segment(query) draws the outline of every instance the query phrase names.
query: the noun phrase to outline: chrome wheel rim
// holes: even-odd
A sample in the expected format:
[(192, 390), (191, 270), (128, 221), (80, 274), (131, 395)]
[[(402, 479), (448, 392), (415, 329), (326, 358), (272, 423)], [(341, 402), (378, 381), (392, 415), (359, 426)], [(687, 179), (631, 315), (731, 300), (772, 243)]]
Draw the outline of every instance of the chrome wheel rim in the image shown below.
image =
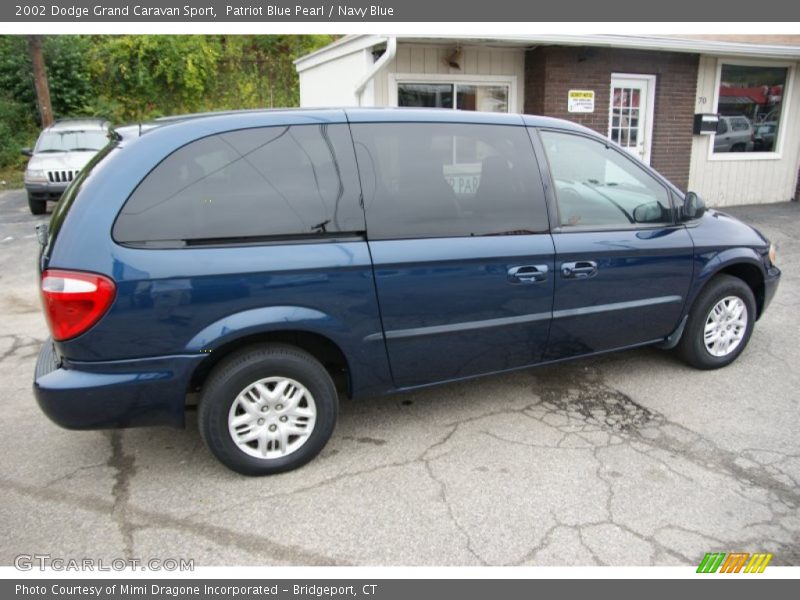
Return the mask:
[(268, 460), (280, 458), (294, 453), (306, 443), (314, 429), (317, 413), (316, 404), (312, 395), (302, 384), (290, 378), (282, 377), (269, 377), (257, 381), (249, 385), (239, 393), (231, 406), (228, 416), (228, 427), (230, 436), (240, 450), (253, 457)]
[(722, 299), (714, 305), (707, 317), (704, 330), (704, 344), (707, 351), (714, 357), (724, 357), (735, 351), (741, 344), (746, 332), (748, 320), (748, 313), (746, 305), (741, 298), (734, 296), (729, 296)]

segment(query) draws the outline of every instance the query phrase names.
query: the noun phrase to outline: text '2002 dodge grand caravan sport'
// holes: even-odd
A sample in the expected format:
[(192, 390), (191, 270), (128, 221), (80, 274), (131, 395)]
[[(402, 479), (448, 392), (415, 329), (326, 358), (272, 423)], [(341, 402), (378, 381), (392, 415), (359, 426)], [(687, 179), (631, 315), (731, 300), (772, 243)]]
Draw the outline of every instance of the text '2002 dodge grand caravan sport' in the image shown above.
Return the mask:
[(187, 392), (200, 392), (198, 419), (203, 439), (221, 462), (244, 474), (269, 474), (296, 468), (313, 458), (325, 445), (335, 427), (338, 393), (362, 397), (647, 344), (677, 349), (688, 363), (704, 370), (728, 365), (744, 350), (756, 321), (772, 299), (780, 277), (772, 245), (754, 229), (724, 214), (706, 209), (694, 193), (685, 194), (608, 140), (581, 126), (550, 118), (435, 110), (358, 109), (237, 112), (194, 116), (121, 130), (70, 186), (55, 210), (40, 258), (42, 299), (53, 339), (44, 344), (36, 369), (34, 392), (43, 411), (59, 425), (77, 429), (155, 425), (183, 426)]

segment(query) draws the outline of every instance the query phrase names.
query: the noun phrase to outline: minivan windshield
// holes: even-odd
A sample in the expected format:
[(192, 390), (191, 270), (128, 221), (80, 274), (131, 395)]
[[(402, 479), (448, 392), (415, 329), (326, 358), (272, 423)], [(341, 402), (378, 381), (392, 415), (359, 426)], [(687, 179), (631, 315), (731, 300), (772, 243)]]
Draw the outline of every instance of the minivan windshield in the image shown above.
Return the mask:
[(50, 153), (76, 151), (97, 151), (104, 147), (108, 141), (106, 132), (101, 130), (89, 131), (64, 130), (62, 131), (52, 131), (44, 133), (40, 136), (35, 149), (35, 153)]

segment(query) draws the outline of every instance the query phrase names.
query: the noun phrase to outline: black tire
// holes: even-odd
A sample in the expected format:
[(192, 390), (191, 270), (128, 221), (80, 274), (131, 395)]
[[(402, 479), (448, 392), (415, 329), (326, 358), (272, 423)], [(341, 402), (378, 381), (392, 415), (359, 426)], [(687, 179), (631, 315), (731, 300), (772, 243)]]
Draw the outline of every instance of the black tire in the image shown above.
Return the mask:
[[(212, 453), (225, 465), (231, 469), (245, 475), (269, 475), (296, 469), (313, 459), (325, 446), (334, 430), (338, 411), (338, 396), (332, 379), (321, 363), (309, 354), (295, 347), (281, 344), (268, 344), (248, 348), (231, 355), (216, 366), (205, 383), (198, 408), (198, 424), (201, 436)], [(316, 419), (313, 429), (303, 444), (287, 455), (270, 458), (254, 457), (238, 446), (229, 431), (228, 417), (235, 400), (248, 386), (268, 377), (281, 377), (293, 380), (306, 388), (316, 408)]]
[(30, 193), (27, 198), (30, 211), (33, 215), (41, 215), (46, 213), (47, 200), (39, 200), (32, 198)]
[[(677, 350), (684, 361), (695, 368), (707, 370), (720, 368), (729, 365), (742, 353), (751, 336), (756, 316), (756, 304), (752, 289), (741, 279), (726, 275), (718, 275), (712, 279), (700, 293), (692, 308)], [(704, 339), (704, 330), (711, 311), (721, 300), (731, 296), (740, 299), (744, 304), (747, 312), (746, 325), (740, 342), (733, 350), (723, 356), (714, 356), (706, 347)]]

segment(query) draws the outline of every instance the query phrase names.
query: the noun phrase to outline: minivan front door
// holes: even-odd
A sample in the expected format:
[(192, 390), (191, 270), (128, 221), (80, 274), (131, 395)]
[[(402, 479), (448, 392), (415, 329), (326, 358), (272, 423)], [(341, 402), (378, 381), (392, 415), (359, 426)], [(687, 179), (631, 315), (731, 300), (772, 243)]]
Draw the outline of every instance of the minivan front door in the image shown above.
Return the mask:
[(546, 359), (552, 360), (652, 342), (668, 336), (679, 324), (691, 280), (693, 267), (693, 243), (685, 227), (675, 222), (669, 189), (642, 165), (605, 142), (573, 132), (541, 130), (538, 137), (550, 169), (559, 217), (553, 231), (556, 270), (552, 325)]
[(363, 191), (369, 241), (386, 346), (396, 386), (409, 387), (519, 367), (541, 361), (548, 338), (554, 282), (553, 243), (549, 234), (543, 188), (529, 138), (518, 117), (502, 117), (509, 125), (448, 123), (364, 123), (357, 120), (374, 117), (374, 112), (350, 114)]

